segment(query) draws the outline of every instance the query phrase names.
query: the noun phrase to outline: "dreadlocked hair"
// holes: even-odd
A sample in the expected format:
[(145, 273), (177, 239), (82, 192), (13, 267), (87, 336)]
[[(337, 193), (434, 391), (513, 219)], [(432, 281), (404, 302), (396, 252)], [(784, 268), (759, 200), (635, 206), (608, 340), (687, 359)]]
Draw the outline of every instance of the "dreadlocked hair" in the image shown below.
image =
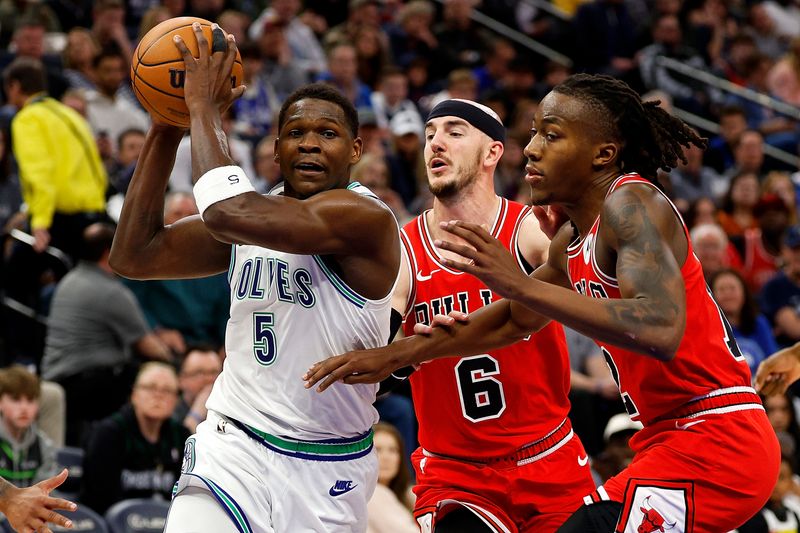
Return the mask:
[(693, 145), (705, 149), (707, 145), (707, 139), (700, 136), (682, 121), (658, 107), (659, 101), (643, 102), (638, 94), (624, 82), (606, 75), (575, 74), (554, 88), (555, 92), (580, 99), (600, 115), (594, 123), (605, 130), (599, 131), (622, 145), (618, 161), (621, 169), (638, 172), (642, 176), (660, 187), (656, 179), (658, 168), (668, 172), (680, 162), (687, 163), (681, 147)]

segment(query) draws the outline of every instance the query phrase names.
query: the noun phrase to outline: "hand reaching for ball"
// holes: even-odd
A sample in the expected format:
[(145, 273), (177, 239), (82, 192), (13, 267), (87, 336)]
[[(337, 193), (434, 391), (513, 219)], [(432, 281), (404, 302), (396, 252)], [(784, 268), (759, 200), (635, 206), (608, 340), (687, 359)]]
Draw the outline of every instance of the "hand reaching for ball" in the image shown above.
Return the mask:
[(191, 116), (200, 116), (208, 113), (210, 109), (225, 110), (245, 92), (245, 85), (231, 87), (231, 72), (237, 53), (235, 38), (231, 35), (226, 35), (217, 24), (212, 24), (212, 45), (210, 54), (208, 43), (199, 23), (193, 23), (192, 28), (199, 52), (199, 57), (195, 58), (180, 35), (175, 35), (173, 39), (182, 56), (185, 67), (184, 97)]

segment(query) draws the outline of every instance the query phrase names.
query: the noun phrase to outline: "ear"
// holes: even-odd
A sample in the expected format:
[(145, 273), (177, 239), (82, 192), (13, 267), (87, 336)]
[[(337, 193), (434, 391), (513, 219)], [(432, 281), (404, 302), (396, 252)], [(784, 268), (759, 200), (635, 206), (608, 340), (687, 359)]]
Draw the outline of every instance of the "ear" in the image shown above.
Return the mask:
[(605, 142), (595, 146), (594, 155), (592, 162), (593, 169), (601, 169), (617, 163), (617, 159), (621, 151), (620, 147), (617, 143), (609, 142)]
[(363, 142), (360, 137), (356, 137), (353, 142), (353, 146), (351, 156), (350, 164), (353, 165), (357, 163), (361, 159), (363, 148)]
[(484, 164), (487, 166), (496, 166), (499, 162), (504, 152), (504, 146), (501, 142), (497, 141), (493, 141), (488, 145), (488, 150), (484, 158)]

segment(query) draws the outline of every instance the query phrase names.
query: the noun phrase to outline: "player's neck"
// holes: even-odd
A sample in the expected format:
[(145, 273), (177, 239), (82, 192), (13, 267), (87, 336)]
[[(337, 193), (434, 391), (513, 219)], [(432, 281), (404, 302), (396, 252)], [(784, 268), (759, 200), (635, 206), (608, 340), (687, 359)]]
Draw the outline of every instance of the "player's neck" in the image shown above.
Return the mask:
[(610, 188), (613, 183), (619, 175), (618, 171), (614, 170), (597, 176), (590, 181), (586, 189), (581, 193), (577, 202), (573, 204), (563, 206), (571, 221), (576, 225), (581, 236), (585, 236), (589, 232), (600, 213), (604, 202)]
[(454, 220), (462, 220), (491, 227), (496, 217), (500, 199), (492, 189), (474, 187), (469, 190), (463, 191), (453, 197), (442, 200), (435, 198), (433, 205), (433, 218), (428, 220), (435, 225), (437, 231), (439, 222)]

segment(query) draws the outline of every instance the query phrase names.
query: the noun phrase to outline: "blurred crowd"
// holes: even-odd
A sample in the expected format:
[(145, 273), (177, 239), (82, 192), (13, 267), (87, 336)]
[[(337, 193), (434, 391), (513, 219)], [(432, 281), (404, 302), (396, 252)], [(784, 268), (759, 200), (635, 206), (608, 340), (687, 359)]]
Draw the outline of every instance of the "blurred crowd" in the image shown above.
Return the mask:
[[(666, 109), (702, 118), (709, 149), (686, 149), (684, 162), (660, 181), (685, 219), (710, 288), (728, 318), (751, 370), (780, 347), (800, 341), (799, 107), (792, 113), (772, 103), (800, 106), (800, 3), (796, 0), (482, 0), (128, 0), (0, 0), (0, 70), (3, 76), (0, 115), (0, 297), (0, 463), (0, 475), (26, 485), (55, 471), (59, 449), (84, 449), (82, 480), (69, 487), (80, 501), (100, 512), (116, 501), (144, 495), (167, 498), (180, 468), (184, 440), (205, 417), (205, 400), (224, 359), (224, 332), (230, 300), (225, 275), (205, 279), (135, 282), (116, 277), (107, 263), (114, 227), (150, 121), (130, 89), (129, 61), (140, 38), (161, 21), (186, 14), (215, 21), (235, 37), (241, 53), (247, 90), (224, 118), (232, 156), (264, 193), (282, 180), (273, 158), (277, 112), (285, 97), (304, 83), (323, 80), (339, 89), (357, 106), (364, 152), (351, 177), (372, 189), (404, 223), (431, 205), (423, 160), (424, 120), (430, 108), (447, 97), (477, 100), (497, 111), (509, 133), (495, 177), (496, 193), (525, 203), (528, 193), (522, 178), (531, 119), (540, 98), (574, 71), (617, 76)], [(638, 427), (627, 419), (600, 350), (590, 341), (568, 330), (572, 366), (573, 422), (591, 456), (598, 483), (619, 471), (631, 459), (626, 439)], [(382, 472), (370, 526), (374, 531), (411, 531), (408, 454), (416, 447), (414, 413), (406, 389), (378, 401), (383, 422), (375, 436)], [(800, 459), (800, 434), (793, 395), (768, 400), (766, 406), (783, 447), (786, 470), (763, 516), (740, 531), (766, 531), (800, 513), (800, 482), (793, 475)], [(188, 134), (179, 148), (164, 210), (167, 224), (197, 212), (191, 192), (191, 146)], [(557, 53), (542, 56), (509, 37), (532, 38)], [(670, 59), (719, 79), (714, 85), (671, 66)], [(498, 32), (476, 22), (478, 12), (507, 28)], [(755, 91), (756, 99), (725, 89), (724, 82)]]

